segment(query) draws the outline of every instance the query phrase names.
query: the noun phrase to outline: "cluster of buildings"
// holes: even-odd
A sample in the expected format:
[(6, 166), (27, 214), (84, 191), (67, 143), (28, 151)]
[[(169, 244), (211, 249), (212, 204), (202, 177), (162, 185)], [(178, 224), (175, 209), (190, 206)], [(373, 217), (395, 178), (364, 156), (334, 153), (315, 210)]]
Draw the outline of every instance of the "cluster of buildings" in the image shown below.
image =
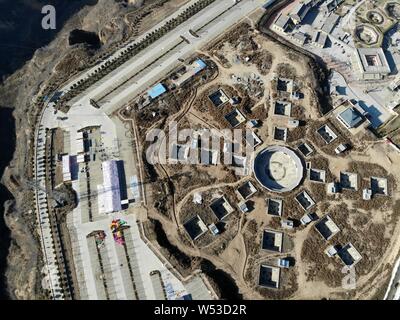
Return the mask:
[[(343, 264), (350, 268), (355, 266), (362, 258), (362, 256), (359, 252), (354, 246), (351, 242), (344, 245), (337, 244), (333, 245), (329, 245), (324, 251), (329, 257), (333, 257), (337, 256), (341, 260)], [(332, 242), (332, 238), (341, 231), (337, 224), (333, 220), (329, 215), (325, 215), (314, 227), (326, 242)]]
[[(289, 14), (281, 13), (272, 25), (272, 29), (280, 33), (285, 34), (300, 46), (304, 45), (308, 42), (312, 43), (315, 47), (322, 49), (326, 47), (333, 31), (340, 21), (341, 17), (334, 12), (345, 0), (338, 0), (318, 1), (306, 0), (298, 3), (294, 9)], [(360, 80), (377, 80), (382, 79), (391, 73), (391, 69), (386, 56), (382, 48), (372, 47), (366, 48), (356, 48), (355, 51), (354, 63), (357, 74)], [(318, 10), (324, 14), (324, 23), (311, 35), (306, 32), (302, 32), (297, 30), (300, 25), (305, 22), (307, 16), (313, 8), (318, 8)], [(345, 41), (345, 38), (350, 35), (346, 33), (344, 38), (339, 37), (341, 41)]]
[(391, 73), (391, 69), (385, 54), (382, 48), (358, 48), (356, 51), (357, 56), (356, 60), (360, 75), (362, 80), (378, 80), (382, 79), (387, 76)]
[(206, 62), (202, 58), (198, 58), (193, 61), (187, 65), (184, 65), (177, 70), (170, 78), (163, 82), (158, 83), (149, 89), (148, 91), (138, 98), (136, 102), (138, 106), (139, 110), (149, 106), (152, 102), (161, 97), (165, 94), (171, 89), (171, 90), (182, 87), (192, 80), (194, 77), (207, 68)]
[(295, 31), (297, 26), (303, 23), (310, 11), (318, 6), (320, 11), (324, 12), (327, 17), (320, 31), (316, 31), (311, 38), (312, 43), (321, 48), (324, 48), (327, 42), (328, 36), (339, 21), (339, 16), (332, 12), (345, 0), (330, 0), (326, 1), (322, 0), (306, 0), (298, 3), (291, 12), (287, 14), (281, 13), (272, 26), (273, 30), (277, 31), (281, 33), (290, 34), (291, 38), (300, 45), (304, 45), (310, 37), (308, 34), (299, 31)]

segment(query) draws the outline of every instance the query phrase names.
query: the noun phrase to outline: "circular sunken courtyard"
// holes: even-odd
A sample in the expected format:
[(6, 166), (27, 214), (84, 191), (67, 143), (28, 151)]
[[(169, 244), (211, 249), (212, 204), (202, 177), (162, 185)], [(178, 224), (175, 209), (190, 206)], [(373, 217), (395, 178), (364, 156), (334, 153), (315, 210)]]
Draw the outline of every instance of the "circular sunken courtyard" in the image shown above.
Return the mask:
[(304, 176), (304, 165), (302, 159), (290, 148), (282, 146), (270, 146), (260, 152), (256, 157), (254, 161), (254, 173), (257, 180), (262, 186), (270, 191), (282, 193), (291, 191), (301, 184)]
[(382, 24), (384, 22), (384, 18), (380, 12), (372, 10), (367, 13), (367, 17), (369, 21), (375, 24)]
[(400, 3), (394, 2), (390, 2), (386, 4), (386, 11), (388, 15), (392, 18), (396, 19), (400, 19)]

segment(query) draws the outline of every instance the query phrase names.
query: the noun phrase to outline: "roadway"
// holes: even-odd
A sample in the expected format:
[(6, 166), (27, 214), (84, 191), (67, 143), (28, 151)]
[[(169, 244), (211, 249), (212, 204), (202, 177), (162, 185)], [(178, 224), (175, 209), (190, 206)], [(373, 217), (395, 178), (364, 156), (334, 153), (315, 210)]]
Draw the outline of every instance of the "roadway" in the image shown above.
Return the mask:
[[(90, 88), (74, 103), (72, 107), (83, 105), (90, 106), (89, 100), (98, 98), (103, 99), (102, 109), (106, 114), (110, 114), (119, 109), (171, 71), (180, 64), (180, 59), (185, 59), (210, 42), (235, 24), (242, 18), (250, 14), (255, 10), (260, 8), (264, 1), (258, 0), (248, 0), (234, 4), (234, 0), (219, 0), (214, 3), (154, 43), (143, 52), (136, 56), (106, 77)], [(193, 30), (198, 33), (199, 38), (195, 38), (188, 31)], [(184, 42), (180, 36), (186, 37), (191, 43)], [(123, 84), (122, 88), (115, 89)]]
[[(120, 108), (166, 75), (179, 64), (179, 59), (185, 59), (207, 44), (255, 10), (260, 8), (264, 1), (260, 0), (245, 0), (235, 4), (234, 0), (219, 0), (214, 3), (156, 42), (148, 48), (90, 88), (74, 103), (68, 113), (56, 112), (54, 103), (48, 102), (41, 114), (35, 133), (35, 177), (37, 182), (43, 185), (45, 178), (42, 173), (44, 156), (43, 141), (45, 129), (59, 127), (70, 132), (70, 155), (76, 154), (76, 137), (79, 129), (89, 126), (101, 126), (101, 138), (106, 149), (118, 151), (118, 130), (109, 115)], [(82, 223), (82, 212), (85, 208), (82, 200), (68, 219), (74, 250), (74, 261), (78, 276), (84, 283), (79, 283), (84, 297), (94, 300), (100, 296), (96, 286), (96, 276), (88, 241), (84, 235), (97, 228), (108, 230), (109, 217), (98, 222)], [(60, 297), (60, 281), (57, 270), (57, 263), (53, 248), (54, 241), (49, 222), (46, 193), (36, 190), (37, 210), (45, 262), (50, 272), (50, 288), (53, 298)], [(136, 243), (134, 256), (137, 256), (145, 287), (147, 298), (154, 298), (151, 286), (151, 279), (147, 277), (149, 267), (162, 270), (163, 278), (170, 280), (174, 287), (184, 291), (180, 283), (140, 238), (136, 223), (135, 215), (122, 217), (131, 225), (132, 238)], [(108, 266), (113, 269), (112, 286), (116, 291), (116, 296), (121, 299), (127, 298), (128, 294), (123, 284), (119, 268), (115, 263)], [(100, 66), (96, 66), (74, 79), (58, 90), (66, 92), (79, 80), (93, 73)], [(104, 103), (99, 110), (91, 106), (89, 100), (94, 96), (102, 98)], [(111, 258), (115, 258), (115, 250), (108, 240), (107, 254)], [(139, 41), (171, 18), (171, 16), (136, 40)], [(197, 1), (193, 0), (173, 15), (178, 14)], [(112, 59), (122, 54), (129, 44), (108, 59)], [(73, 186), (81, 199), (79, 183), (74, 183)], [(196, 38), (189, 33), (190, 29), (197, 31), (200, 37)], [(190, 43), (182, 42), (181, 35), (185, 36)], [(65, 121), (58, 120), (58, 117), (68, 117)], [(109, 240), (113, 237), (109, 234)]]
[(396, 262), (395, 266), (394, 266), (390, 282), (387, 289), (384, 299), (385, 300), (400, 300), (400, 257)]

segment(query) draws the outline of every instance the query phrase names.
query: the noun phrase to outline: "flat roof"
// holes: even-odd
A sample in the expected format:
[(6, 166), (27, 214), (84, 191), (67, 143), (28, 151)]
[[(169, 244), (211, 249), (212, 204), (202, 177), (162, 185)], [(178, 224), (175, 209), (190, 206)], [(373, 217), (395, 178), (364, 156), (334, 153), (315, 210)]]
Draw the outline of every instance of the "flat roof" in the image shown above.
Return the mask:
[(302, 19), (302, 16), (307, 14), (310, 8), (308, 4), (302, 3), (298, 3), (291, 14), (291, 16), (296, 16), (301, 19)]
[(207, 67), (206, 63), (201, 59), (200, 58), (196, 60), (195, 60), (191, 66), (193, 68), (193, 72), (196, 74)]
[(330, 34), (338, 22), (340, 18), (340, 16), (334, 13), (331, 13), (325, 21), (321, 29), (323, 31), (327, 33), (328, 34)]
[(364, 121), (361, 115), (358, 111), (351, 107), (350, 107), (348, 108), (338, 115), (340, 118), (349, 128), (353, 128), (357, 126)]
[(285, 29), (288, 24), (289, 23), (291, 22), (291, 18), (289, 16), (285, 15), (280, 15), (274, 23), (277, 26), (283, 29)]
[(314, 35), (312, 40), (313, 42), (318, 44), (324, 47), (326, 44), (328, 37), (328, 36), (325, 32), (317, 31)]
[(331, 218), (328, 214), (322, 218), (320, 220), (315, 226), (316, 229), (327, 242), (329, 240), (340, 231), (340, 229), (336, 224)]
[(307, 35), (306, 34), (301, 32), (296, 32), (298, 33), (293, 34), (293, 38), (302, 42), (303, 44), (306, 41), (307, 37)]
[(148, 91), (148, 95), (153, 99), (154, 99), (160, 96), (166, 92), (167, 90), (165, 86), (161, 83), (160, 83), (156, 85)]
[(377, 73), (390, 74), (391, 70), (389, 65), (385, 54), (382, 48), (357, 48), (357, 57), (359, 65), (363, 73)]
[(102, 162), (103, 184), (97, 186), (98, 191), (99, 213), (109, 213), (118, 211), (122, 210), (121, 201), (120, 179), (119, 177), (118, 162), (123, 163), (116, 160)]

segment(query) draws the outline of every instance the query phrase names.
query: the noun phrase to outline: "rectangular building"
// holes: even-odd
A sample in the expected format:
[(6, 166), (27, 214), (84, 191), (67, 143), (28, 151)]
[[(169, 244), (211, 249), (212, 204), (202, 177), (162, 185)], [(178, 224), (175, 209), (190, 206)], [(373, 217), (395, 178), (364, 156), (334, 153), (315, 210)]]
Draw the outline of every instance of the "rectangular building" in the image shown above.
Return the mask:
[(160, 83), (156, 85), (148, 91), (148, 94), (151, 99), (155, 99), (163, 94), (167, 91), (166, 87), (161, 83)]
[(311, 8), (311, 5), (308, 3), (298, 3), (296, 7), (294, 9), (290, 16), (295, 24), (298, 24), (302, 22), (305, 17), (308, 13)]
[(292, 20), (289, 16), (281, 14), (276, 20), (272, 26), (272, 29), (279, 32), (284, 33), (289, 32), (294, 28), (294, 24)]
[(379, 80), (390, 74), (391, 70), (384, 52), (382, 48), (358, 48), (356, 53), (356, 57), (357, 65), (359, 73), (359, 78), (362, 80)]
[(120, 211), (122, 210), (121, 201), (121, 195), (119, 175), (118, 168), (118, 161), (114, 160), (102, 162), (103, 184), (98, 186), (98, 192), (99, 212), (104, 214), (109, 213)]
[(321, 30), (327, 34), (330, 34), (336, 26), (340, 19), (340, 16), (334, 13), (331, 13), (327, 18), (324, 23), (321, 29)]
[(317, 31), (314, 35), (312, 39), (312, 43), (317, 47), (322, 49), (325, 48), (328, 38), (327, 34), (323, 32), (319, 31)]

